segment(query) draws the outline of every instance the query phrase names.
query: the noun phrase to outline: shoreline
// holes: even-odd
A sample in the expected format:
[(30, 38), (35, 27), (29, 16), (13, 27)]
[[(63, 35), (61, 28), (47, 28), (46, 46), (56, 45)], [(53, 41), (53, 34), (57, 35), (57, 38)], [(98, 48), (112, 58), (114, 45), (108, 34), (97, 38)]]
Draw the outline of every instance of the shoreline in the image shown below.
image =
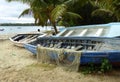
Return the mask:
[(0, 34), (0, 40), (7, 40), (11, 37), (17, 34)]

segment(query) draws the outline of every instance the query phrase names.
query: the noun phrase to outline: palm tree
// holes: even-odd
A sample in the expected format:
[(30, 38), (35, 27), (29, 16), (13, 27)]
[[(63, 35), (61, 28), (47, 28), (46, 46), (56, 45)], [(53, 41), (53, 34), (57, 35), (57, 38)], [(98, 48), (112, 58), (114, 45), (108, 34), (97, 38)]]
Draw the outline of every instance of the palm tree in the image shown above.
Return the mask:
[(113, 7), (115, 8), (114, 11), (116, 14), (119, 22), (120, 20), (120, 1), (118, 0), (114, 0), (113, 3)]
[(78, 14), (67, 12), (67, 8), (69, 8), (67, 6), (68, 4), (76, 2), (78, 0), (6, 0), (9, 1), (19, 1), (25, 3), (27, 3), (30, 7), (29, 9), (25, 9), (21, 14), (19, 17), (20, 17), (26, 14), (31, 14), (31, 12), (35, 20), (35, 22), (36, 24), (44, 26), (45, 25), (47, 25), (47, 21), (49, 20), (51, 24), (54, 28), (56, 35), (58, 32), (56, 27), (56, 23), (62, 19), (60, 18), (63, 18), (65, 14), (70, 14), (72, 17), (72, 15), (75, 16), (80, 17)]
[[(119, 8), (116, 6), (120, 4), (120, 2), (117, 0), (92, 0), (91, 3), (92, 1), (93, 5), (95, 5), (99, 7), (98, 10), (97, 10), (94, 11), (93, 14), (97, 14), (95, 13), (98, 11), (98, 13), (102, 13), (101, 12), (103, 13), (104, 11), (104, 15), (106, 13), (108, 13), (108, 15), (111, 15), (111, 18), (115, 20), (112, 21), (119, 21), (119, 15), (120, 11), (119, 13)], [(108, 17), (107, 14), (106, 15), (107, 17), (106, 18)], [(110, 20), (109, 18), (108, 22)]]

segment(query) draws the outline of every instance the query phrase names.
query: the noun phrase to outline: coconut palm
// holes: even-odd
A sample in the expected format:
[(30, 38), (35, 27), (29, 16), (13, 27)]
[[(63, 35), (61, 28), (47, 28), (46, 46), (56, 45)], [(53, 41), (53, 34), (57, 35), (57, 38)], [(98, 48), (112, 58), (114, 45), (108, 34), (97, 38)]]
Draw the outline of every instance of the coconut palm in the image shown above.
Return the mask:
[(119, 22), (120, 20), (120, 1), (118, 0), (114, 0), (113, 2), (113, 6), (115, 9), (114, 11), (116, 14)]
[[(102, 14), (103, 12), (106, 13), (110, 13), (107, 15), (112, 15), (110, 16), (113, 20), (110, 21), (114, 21), (119, 21), (119, 12), (120, 14), (119, 10), (120, 11), (117, 5), (119, 5), (120, 3), (120, 1), (118, 0), (92, 0), (91, 2), (95, 5), (99, 7), (98, 10), (95, 10), (95, 12), (93, 12), (92, 16), (94, 13), (94, 16), (96, 12), (98, 11), (99, 14), (101, 10)], [(111, 19), (108, 20), (109, 22), (110, 20)], [(105, 15), (108, 16), (106, 18), (109, 16)]]
[(26, 4), (30, 5), (30, 8), (23, 11), (19, 17), (20, 17), (26, 14), (32, 14), (35, 19), (35, 23), (39, 25), (43, 25), (41, 26), (47, 25), (47, 23), (48, 19), (53, 27), (54, 27), (55, 33), (58, 33), (56, 26), (56, 23), (63, 18), (65, 14), (71, 14), (69, 15), (74, 16), (80, 17), (80, 16), (74, 13), (70, 13), (70, 12), (68, 13), (67, 10), (68, 7), (67, 6), (68, 4), (76, 2), (78, 0), (6, 0), (9, 1), (19, 1), (24, 3), (28, 3)]

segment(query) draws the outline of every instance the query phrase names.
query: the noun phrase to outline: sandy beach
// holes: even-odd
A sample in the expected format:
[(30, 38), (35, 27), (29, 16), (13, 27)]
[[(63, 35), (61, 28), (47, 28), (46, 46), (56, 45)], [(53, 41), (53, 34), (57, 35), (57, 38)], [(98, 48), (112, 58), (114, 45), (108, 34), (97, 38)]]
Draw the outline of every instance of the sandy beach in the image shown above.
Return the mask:
[(79, 72), (71, 72), (63, 70), (61, 67), (59, 67), (52, 65), (45, 65), (37, 62), (36, 57), (33, 56), (32, 53), (29, 52), (23, 48), (18, 47), (13, 45), (9, 40), (0, 40), (0, 82), (119, 82), (120, 80), (120, 70), (115, 70), (107, 74), (105, 74), (85, 75)]

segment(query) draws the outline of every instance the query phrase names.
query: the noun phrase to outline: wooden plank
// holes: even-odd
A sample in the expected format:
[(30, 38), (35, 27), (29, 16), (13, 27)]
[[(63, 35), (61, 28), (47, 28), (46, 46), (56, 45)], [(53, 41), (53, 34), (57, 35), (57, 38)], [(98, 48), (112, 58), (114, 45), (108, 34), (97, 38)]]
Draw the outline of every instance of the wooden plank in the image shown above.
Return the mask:
[(72, 30), (68, 32), (65, 36), (66, 37), (71, 35), (74, 31), (75, 30)]
[(78, 36), (82, 36), (86, 33), (88, 29), (84, 29)]
[(98, 29), (94, 36), (100, 36), (102, 34), (103, 30), (103, 28), (99, 28), (101, 29)]
[(57, 36), (62, 36), (67, 30), (66, 29), (56, 35)]

